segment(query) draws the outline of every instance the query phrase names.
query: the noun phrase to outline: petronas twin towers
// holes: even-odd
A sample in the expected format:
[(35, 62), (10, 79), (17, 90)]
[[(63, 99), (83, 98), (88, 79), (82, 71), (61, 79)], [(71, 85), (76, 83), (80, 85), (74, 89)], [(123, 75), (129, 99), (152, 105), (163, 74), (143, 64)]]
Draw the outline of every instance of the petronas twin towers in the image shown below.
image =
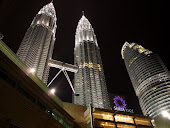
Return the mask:
[[(74, 97), (74, 103), (81, 105), (87, 106), (91, 103), (93, 107), (110, 109), (110, 106), (107, 89), (105, 82), (105, 78), (102, 63), (100, 54), (100, 50), (98, 46), (96, 36), (92, 27), (90, 23), (87, 18), (83, 15), (78, 24), (75, 37), (75, 42), (74, 57), (75, 55), (74, 64), (76, 65), (65, 64), (63, 68), (67, 69), (75, 73), (74, 84), (75, 93), (80, 95)], [(56, 17), (55, 9), (52, 2), (43, 7), (38, 13), (31, 24), (31, 25), (28, 29), (22, 42), (17, 53), (18, 57), (30, 68), (35, 68), (35, 73), (39, 79), (41, 79), (46, 84), (48, 80), (49, 70), (51, 65), (58, 68), (62, 68), (62, 62), (52, 60), (52, 53), (55, 41), (56, 23), (57, 18)], [(55, 61), (55, 64), (51, 63)]]

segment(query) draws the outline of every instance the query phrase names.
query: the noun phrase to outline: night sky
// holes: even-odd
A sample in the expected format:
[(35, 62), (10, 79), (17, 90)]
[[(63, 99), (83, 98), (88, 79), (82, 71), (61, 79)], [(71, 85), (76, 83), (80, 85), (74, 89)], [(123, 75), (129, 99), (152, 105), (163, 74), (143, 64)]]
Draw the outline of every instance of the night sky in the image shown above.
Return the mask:
[[(170, 69), (170, 51), (168, 46), (167, 35), (165, 31), (166, 25), (165, 21), (166, 17), (162, 16), (162, 11), (166, 11), (163, 7), (159, 1), (150, 2), (143, 0), (99, 0), (54, 0), (54, 5), (56, 10), (57, 18), (57, 27), (56, 40), (53, 55), (53, 59), (68, 63), (73, 64), (74, 56), (74, 47), (75, 33), (78, 22), (82, 15), (82, 11), (84, 11), (86, 16), (91, 23), (94, 29), (98, 42), (100, 49), (105, 75), (107, 87), (110, 93), (118, 93), (126, 97), (126, 101), (129, 107), (130, 108), (134, 109), (135, 113), (141, 113), (137, 98), (135, 94), (127, 72), (125, 67), (124, 62), (121, 56), (121, 49), (125, 41), (137, 43), (150, 50), (160, 55), (166, 66)], [(50, 2), (49, 0), (0, 0), (0, 30), (5, 36), (3, 40), (8, 46), (10, 48), (16, 53), (23, 38), (33, 19), (40, 9), (46, 4)], [(72, 92), (70, 87), (66, 79), (62, 73), (54, 82), (51, 86), (55, 87), (57, 91), (56, 94), (59, 97), (64, 101), (71, 102), (72, 98)], [(60, 70), (51, 68), (50, 75), (50, 81), (55, 74)], [(73, 81), (73, 73), (68, 73)]]

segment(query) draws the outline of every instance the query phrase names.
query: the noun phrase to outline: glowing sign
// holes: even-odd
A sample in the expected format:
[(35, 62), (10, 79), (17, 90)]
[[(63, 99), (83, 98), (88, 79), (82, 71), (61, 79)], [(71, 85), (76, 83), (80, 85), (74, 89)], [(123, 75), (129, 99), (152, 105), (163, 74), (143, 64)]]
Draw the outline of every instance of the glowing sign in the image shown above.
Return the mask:
[(125, 100), (122, 99), (124, 98), (117, 96), (114, 97), (116, 98), (113, 98), (115, 106), (114, 105), (114, 110), (127, 112), (134, 113), (133, 110), (134, 109), (126, 109), (126, 105), (128, 104), (125, 104)]
[(141, 46), (142, 48), (142, 46), (137, 44), (137, 46)]
[(140, 45), (137, 44), (138, 48), (145, 49), (145, 48)]
[(125, 109), (126, 107), (125, 100), (122, 99), (124, 98), (117, 96), (116, 95), (114, 99), (113, 97), (114, 102), (116, 106), (117, 107)]

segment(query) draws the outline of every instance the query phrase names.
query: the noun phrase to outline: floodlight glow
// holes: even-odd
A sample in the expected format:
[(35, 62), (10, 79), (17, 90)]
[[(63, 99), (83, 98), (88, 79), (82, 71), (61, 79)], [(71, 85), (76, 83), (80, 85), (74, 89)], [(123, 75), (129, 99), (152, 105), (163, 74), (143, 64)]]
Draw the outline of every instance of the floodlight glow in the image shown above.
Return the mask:
[(168, 117), (168, 115), (169, 115), (167, 111), (163, 111), (162, 114), (164, 117)]
[(31, 73), (34, 73), (35, 71), (34, 67), (33, 69), (32, 67), (30, 70)]
[(162, 111), (162, 115), (170, 120), (170, 114), (166, 111)]
[(56, 91), (54, 88), (50, 90), (50, 94), (54, 95)]

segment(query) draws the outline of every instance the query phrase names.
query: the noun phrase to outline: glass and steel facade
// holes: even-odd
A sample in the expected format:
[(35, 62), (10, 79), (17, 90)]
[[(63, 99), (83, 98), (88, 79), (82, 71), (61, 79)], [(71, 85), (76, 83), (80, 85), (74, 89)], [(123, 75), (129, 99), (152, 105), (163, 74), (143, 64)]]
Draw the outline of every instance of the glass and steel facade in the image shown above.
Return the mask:
[(90, 102), (94, 107), (101, 108), (110, 108), (108, 95), (103, 68), (102, 63), (100, 52), (100, 50), (97, 43), (96, 36), (90, 23), (87, 18), (83, 15), (78, 24), (75, 37), (75, 47), (74, 51), (75, 61), (74, 63), (79, 69), (77, 73), (75, 73), (74, 81), (74, 85), (75, 91), (80, 96), (75, 96), (74, 99), (74, 103), (78, 104), (79, 105), (89, 106)]
[(48, 60), (52, 57), (52, 53), (55, 40), (56, 24), (56, 16), (54, 7), (52, 2), (43, 7), (38, 13), (32, 22), (25, 35), (19, 48), (17, 52), (17, 56), (30, 68), (36, 69), (35, 70), (35, 74), (45, 83), (47, 83), (49, 71)]
[(154, 117), (160, 115), (162, 111), (168, 111), (170, 112), (170, 76), (169, 72), (163, 63), (161, 59), (158, 54), (152, 52), (147, 49), (146, 49), (140, 45), (133, 43), (130, 44), (126, 42), (123, 46), (121, 51), (122, 57), (123, 58), (129, 75), (139, 101), (142, 110), (144, 114), (144, 115), (148, 115)]

